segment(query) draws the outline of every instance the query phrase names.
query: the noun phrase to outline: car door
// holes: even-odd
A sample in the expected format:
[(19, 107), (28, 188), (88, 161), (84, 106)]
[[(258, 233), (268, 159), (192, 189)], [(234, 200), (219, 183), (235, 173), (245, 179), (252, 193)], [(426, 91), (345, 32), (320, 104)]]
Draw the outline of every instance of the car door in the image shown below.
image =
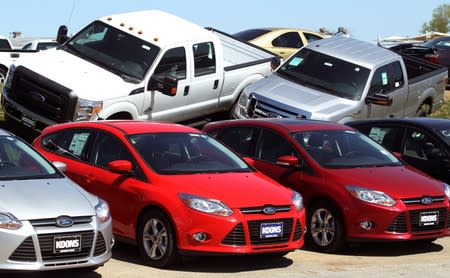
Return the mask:
[(450, 182), (450, 171), (449, 154), (444, 145), (433, 136), (422, 130), (416, 128), (410, 127), (406, 129), (406, 130), (402, 148), (402, 156), (405, 161), (411, 165), (435, 178), (446, 182)]
[(389, 117), (397, 116), (399, 117), (403, 117), (405, 110), (405, 104), (407, 103), (408, 91), (408, 87), (405, 83), (403, 71), (399, 61), (395, 61), (380, 67), (376, 69), (372, 77), (368, 93), (368, 96), (373, 96), (376, 94), (388, 95), (392, 99), (392, 103), (388, 105), (381, 105), (374, 103), (369, 103), (365, 105), (362, 114), (364, 118)]

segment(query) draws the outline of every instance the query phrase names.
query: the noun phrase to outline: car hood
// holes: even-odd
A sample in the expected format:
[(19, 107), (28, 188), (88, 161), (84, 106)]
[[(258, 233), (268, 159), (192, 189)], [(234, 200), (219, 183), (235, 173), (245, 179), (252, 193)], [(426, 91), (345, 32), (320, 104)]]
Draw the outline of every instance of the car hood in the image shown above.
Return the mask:
[[(21, 60), (22, 65), (35, 72), (70, 89), (80, 98), (95, 101), (105, 100), (128, 96), (131, 91), (144, 85), (130, 83), (126, 82), (119, 76), (98, 66), (60, 49), (55, 48), (42, 51)], [(101, 80), (108, 82), (98, 82)]]
[[(190, 194), (205, 198), (218, 200), (224, 203), (231, 208), (237, 208), (269, 205), (291, 205), (292, 190), (282, 186), (276, 182), (259, 172), (249, 172), (247, 173), (231, 173), (209, 174), (199, 174), (187, 175), (183, 178), (179, 175), (169, 178), (170, 182), (178, 193), (183, 193)], [(180, 184), (180, 179), (188, 181), (190, 187), (186, 187), (186, 183)]]
[(0, 211), (11, 213), (20, 220), (25, 220), (51, 218), (55, 218), (62, 215), (75, 216), (82, 216), (95, 215), (94, 205), (92, 204), (93, 198), (80, 188), (72, 183), (67, 179), (61, 178), (62, 179), (36, 180), (26, 180), (0, 181)]
[(262, 100), (278, 108), (283, 108), (283, 107), (297, 115), (302, 115), (307, 118), (320, 119), (325, 119), (331, 115), (340, 115), (344, 114), (353, 107), (355, 101), (342, 98), (295, 83), (281, 77), (276, 74), (273, 74), (268, 77), (260, 80), (248, 86), (249, 87), (245, 90), (250, 93), (254, 93), (257, 99), (259, 95), (262, 99)]
[(443, 182), (438, 181), (408, 166), (390, 166), (388, 167), (356, 168), (350, 169), (326, 169), (326, 179), (339, 181), (341, 185), (352, 185), (383, 192), (395, 199), (410, 198), (415, 198), (425, 196), (441, 196), (445, 195), (443, 186)]

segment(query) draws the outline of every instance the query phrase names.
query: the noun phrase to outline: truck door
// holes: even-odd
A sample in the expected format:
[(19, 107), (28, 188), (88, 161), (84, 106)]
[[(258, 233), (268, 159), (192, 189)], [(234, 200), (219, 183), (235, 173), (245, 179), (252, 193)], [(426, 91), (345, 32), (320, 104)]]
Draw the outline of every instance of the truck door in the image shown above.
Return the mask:
[(399, 61), (395, 61), (380, 67), (374, 72), (368, 93), (368, 95), (383, 94), (390, 96), (392, 99), (392, 105), (380, 105), (372, 103), (365, 105), (365, 113), (363, 113), (367, 118), (380, 117), (393, 117), (391, 116), (402, 117), (404, 114), (405, 104), (407, 103), (408, 93), (408, 87), (404, 79), (404, 74), (401, 65)]
[(223, 67), (219, 59), (222, 55), (216, 55), (218, 50), (213, 42), (207, 42), (197, 43), (192, 45), (192, 53), (194, 62), (192, 66), (190, 87), (183, 92), (187, 103), (185, 113), (188, 118), (196, 118), (214, 112), (217, 108), (218, 101), (222, 86), (223, 78)]
[(187, 119), (185, 112), (186, 99), (185, 92), (189, 90), (189, 64), (186, 58), (186, 48), (182, 46), (169, 49), (164, 53), (158, 64), (153, 72), (152, 76), (158, 78), (164, 79), (164, 76), (170, 75), (176, 77), (178, 81), (177, 90), (175, 95), (171, 96), (166, 95), (158, 91), (150, 91), (145, 94), (144, 103), (144, 112), (141, 118), (148, 120), (161, 120), (175, 122), (179, 122)]

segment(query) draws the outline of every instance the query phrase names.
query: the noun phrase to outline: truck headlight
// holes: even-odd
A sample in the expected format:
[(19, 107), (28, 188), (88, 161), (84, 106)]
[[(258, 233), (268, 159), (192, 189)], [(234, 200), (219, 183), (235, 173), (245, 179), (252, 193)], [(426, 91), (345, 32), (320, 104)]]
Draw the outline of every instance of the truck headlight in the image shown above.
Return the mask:
[(9, 213), (0, 213), (0, 228), (5, 229), (11, 230), (15, 230), (20, 229), (23, 225), (21, 221), (19, 220), (13, 215)]
[(206, 213), (221, 216), (229, 216), (233, 214), (233, 211), (220, 201), (208, 199), (188, 194), (180, 193), (179, 197), (185, 205), (195, 210)]
[(297, 211), (301, 211), (304, 207), (303, 203), (303, 199), (300, 193), (294, 191), (292, 197), (292, 202)]
[(97, 219), (98, 219), (100, 223), (104, 223), (108, 221), (110, 218), (111, 217), (109, 208), (107, 204), (104, 200), (100, 199), (99, 198), (99, 202), (95, 207)]
[(103, 106), (103, 102), (101, 101), (92, 101), (84, 99), (78, 99), (77, 108), (76, 110), (77, 114), (75, 120), (76, 121), (86, 121), (93, 120), (101, 110)]
[(395, 205), (396, 201), (386, 194), (384, 192), (367, 189), (355, 186), (347, 185), (346, 188), (354, 197), (362, 201), (374, 204), (391, 207)]

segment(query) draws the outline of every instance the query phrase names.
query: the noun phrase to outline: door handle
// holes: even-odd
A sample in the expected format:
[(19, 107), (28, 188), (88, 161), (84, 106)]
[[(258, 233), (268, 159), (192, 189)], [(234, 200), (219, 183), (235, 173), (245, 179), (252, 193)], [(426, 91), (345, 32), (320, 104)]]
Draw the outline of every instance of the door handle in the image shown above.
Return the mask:
[(213, 88), (214, 90), (217, 89), (219, 82), (218, 78), (217, 80), (214, 81), (214, 85)]
[(189, 86), (185, 86), (183, 96), (184, 96), (188, 95), (189, 91)]

